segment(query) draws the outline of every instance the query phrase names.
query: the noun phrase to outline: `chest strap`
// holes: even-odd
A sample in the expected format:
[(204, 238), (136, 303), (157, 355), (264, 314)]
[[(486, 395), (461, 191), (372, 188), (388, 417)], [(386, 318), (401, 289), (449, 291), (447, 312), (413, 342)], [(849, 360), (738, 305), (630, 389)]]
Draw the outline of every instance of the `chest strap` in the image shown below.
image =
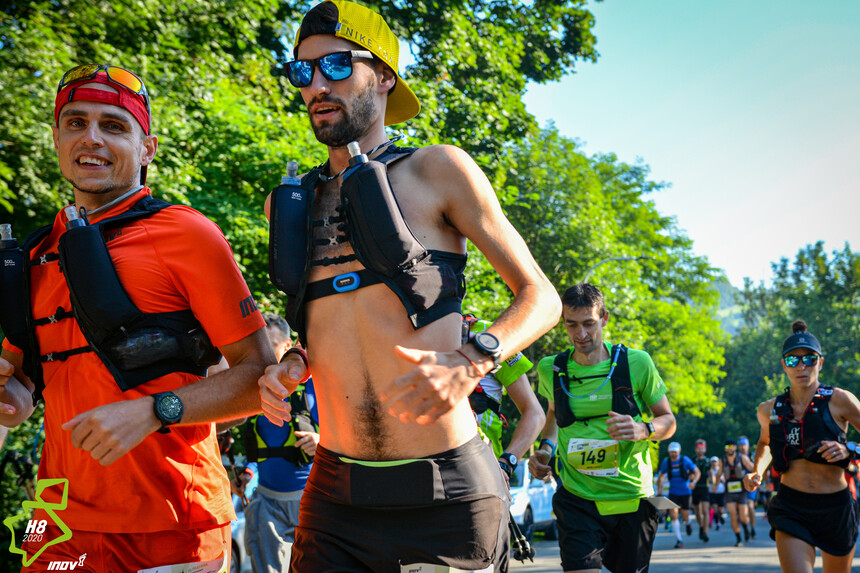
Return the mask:
[(334, 277), (313, 282), (307, 285), (305, 295), (305, 302), (340, 293), (347, 292), (382, 282), (378, 277), (365, 269), (357, 271), (342, 274)]

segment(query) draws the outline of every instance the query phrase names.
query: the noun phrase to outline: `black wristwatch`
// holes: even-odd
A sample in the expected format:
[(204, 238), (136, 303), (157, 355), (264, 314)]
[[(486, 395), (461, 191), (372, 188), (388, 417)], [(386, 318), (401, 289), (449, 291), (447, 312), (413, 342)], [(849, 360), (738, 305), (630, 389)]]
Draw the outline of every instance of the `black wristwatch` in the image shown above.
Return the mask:
[(502, 453), (499, 458), (499, 463), (501, 467), (506, 473), (510, 477), (511, 477), (518, 464), (518, 458), (514, 454), (508, 452)]
[(501, 344), (498, 338), (489, 332), (479, 332), (474, 335), (469, 342), (482, 354), (489, 357), (493, 360), (494, 367), (487, 374), (495, 373), (500, 366), (502, 351)]
[(656, 432), (655, 428), (652, 422), (648, 421), (650, 422), (645, 422), (645, 424), (649, 433), (647, 439), (652, 439)]
[(153, 395), (154, 401), (154, 410), (155, 416), (161, 421), (161, 428), (157, 431), (164, 434), (169, 432), (168, 426), (175, 424), (181, 421), (184, 411), (184, 407), (180, 398), (174, 392), (162, 392)]

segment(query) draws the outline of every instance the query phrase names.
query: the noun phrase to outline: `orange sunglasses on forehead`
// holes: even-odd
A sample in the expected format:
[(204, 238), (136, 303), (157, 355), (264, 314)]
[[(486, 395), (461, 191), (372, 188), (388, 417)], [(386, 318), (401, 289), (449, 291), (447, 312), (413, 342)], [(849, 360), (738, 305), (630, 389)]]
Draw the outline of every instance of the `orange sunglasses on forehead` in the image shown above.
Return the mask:
[(147, 112), (150, 113), (149, 100), (146, 88), (142, 80), (133, 73), (120, 67), (104, 64), (88, 64), (74, 67), (65, 73), (61, 79), (57, 89), (58, 93), (65, 87), (74, 82), (82, 80), (95, 78), (99, 71), (104, 71), (108, 79), (113, 82), (126, 88), (134, 93), (143, 97), (147, 107)]

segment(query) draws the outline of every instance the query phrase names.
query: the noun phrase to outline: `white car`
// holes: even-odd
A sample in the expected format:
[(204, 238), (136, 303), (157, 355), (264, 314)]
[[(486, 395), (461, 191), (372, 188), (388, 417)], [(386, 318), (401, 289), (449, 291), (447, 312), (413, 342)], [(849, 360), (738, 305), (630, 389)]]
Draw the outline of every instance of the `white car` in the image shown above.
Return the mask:
[(544, 531), (546, 539), (553, 540), (557, 539), (557, 530), (556, 521), (552, 511), (552, 497), (556, 490), (556, 483), (552, 477), (548, 477), (545, 481), (535, 479), (528, 471), (526, 460), (522, 460), (517, 466), (510, 480), (511, 506), (511, 514), (525, 536), (530, 542), (535, 531)]

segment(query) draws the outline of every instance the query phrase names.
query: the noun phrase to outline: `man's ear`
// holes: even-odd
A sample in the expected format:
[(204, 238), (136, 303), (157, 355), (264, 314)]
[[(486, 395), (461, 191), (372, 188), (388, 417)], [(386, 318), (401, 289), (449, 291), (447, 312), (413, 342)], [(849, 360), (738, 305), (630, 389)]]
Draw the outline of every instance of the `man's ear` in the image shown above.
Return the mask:
[(147, 166), (152, 162), (156, 154), (158, 141), (156, 136), (152, 135), (144, 135), (143, 142), (143, 152), (141, 156), (141, 166)]
[(396, 86), (397, 77), (391, 68), (382, 63), (380, 73), (380, 91), (387, 93), (391, 91)]

